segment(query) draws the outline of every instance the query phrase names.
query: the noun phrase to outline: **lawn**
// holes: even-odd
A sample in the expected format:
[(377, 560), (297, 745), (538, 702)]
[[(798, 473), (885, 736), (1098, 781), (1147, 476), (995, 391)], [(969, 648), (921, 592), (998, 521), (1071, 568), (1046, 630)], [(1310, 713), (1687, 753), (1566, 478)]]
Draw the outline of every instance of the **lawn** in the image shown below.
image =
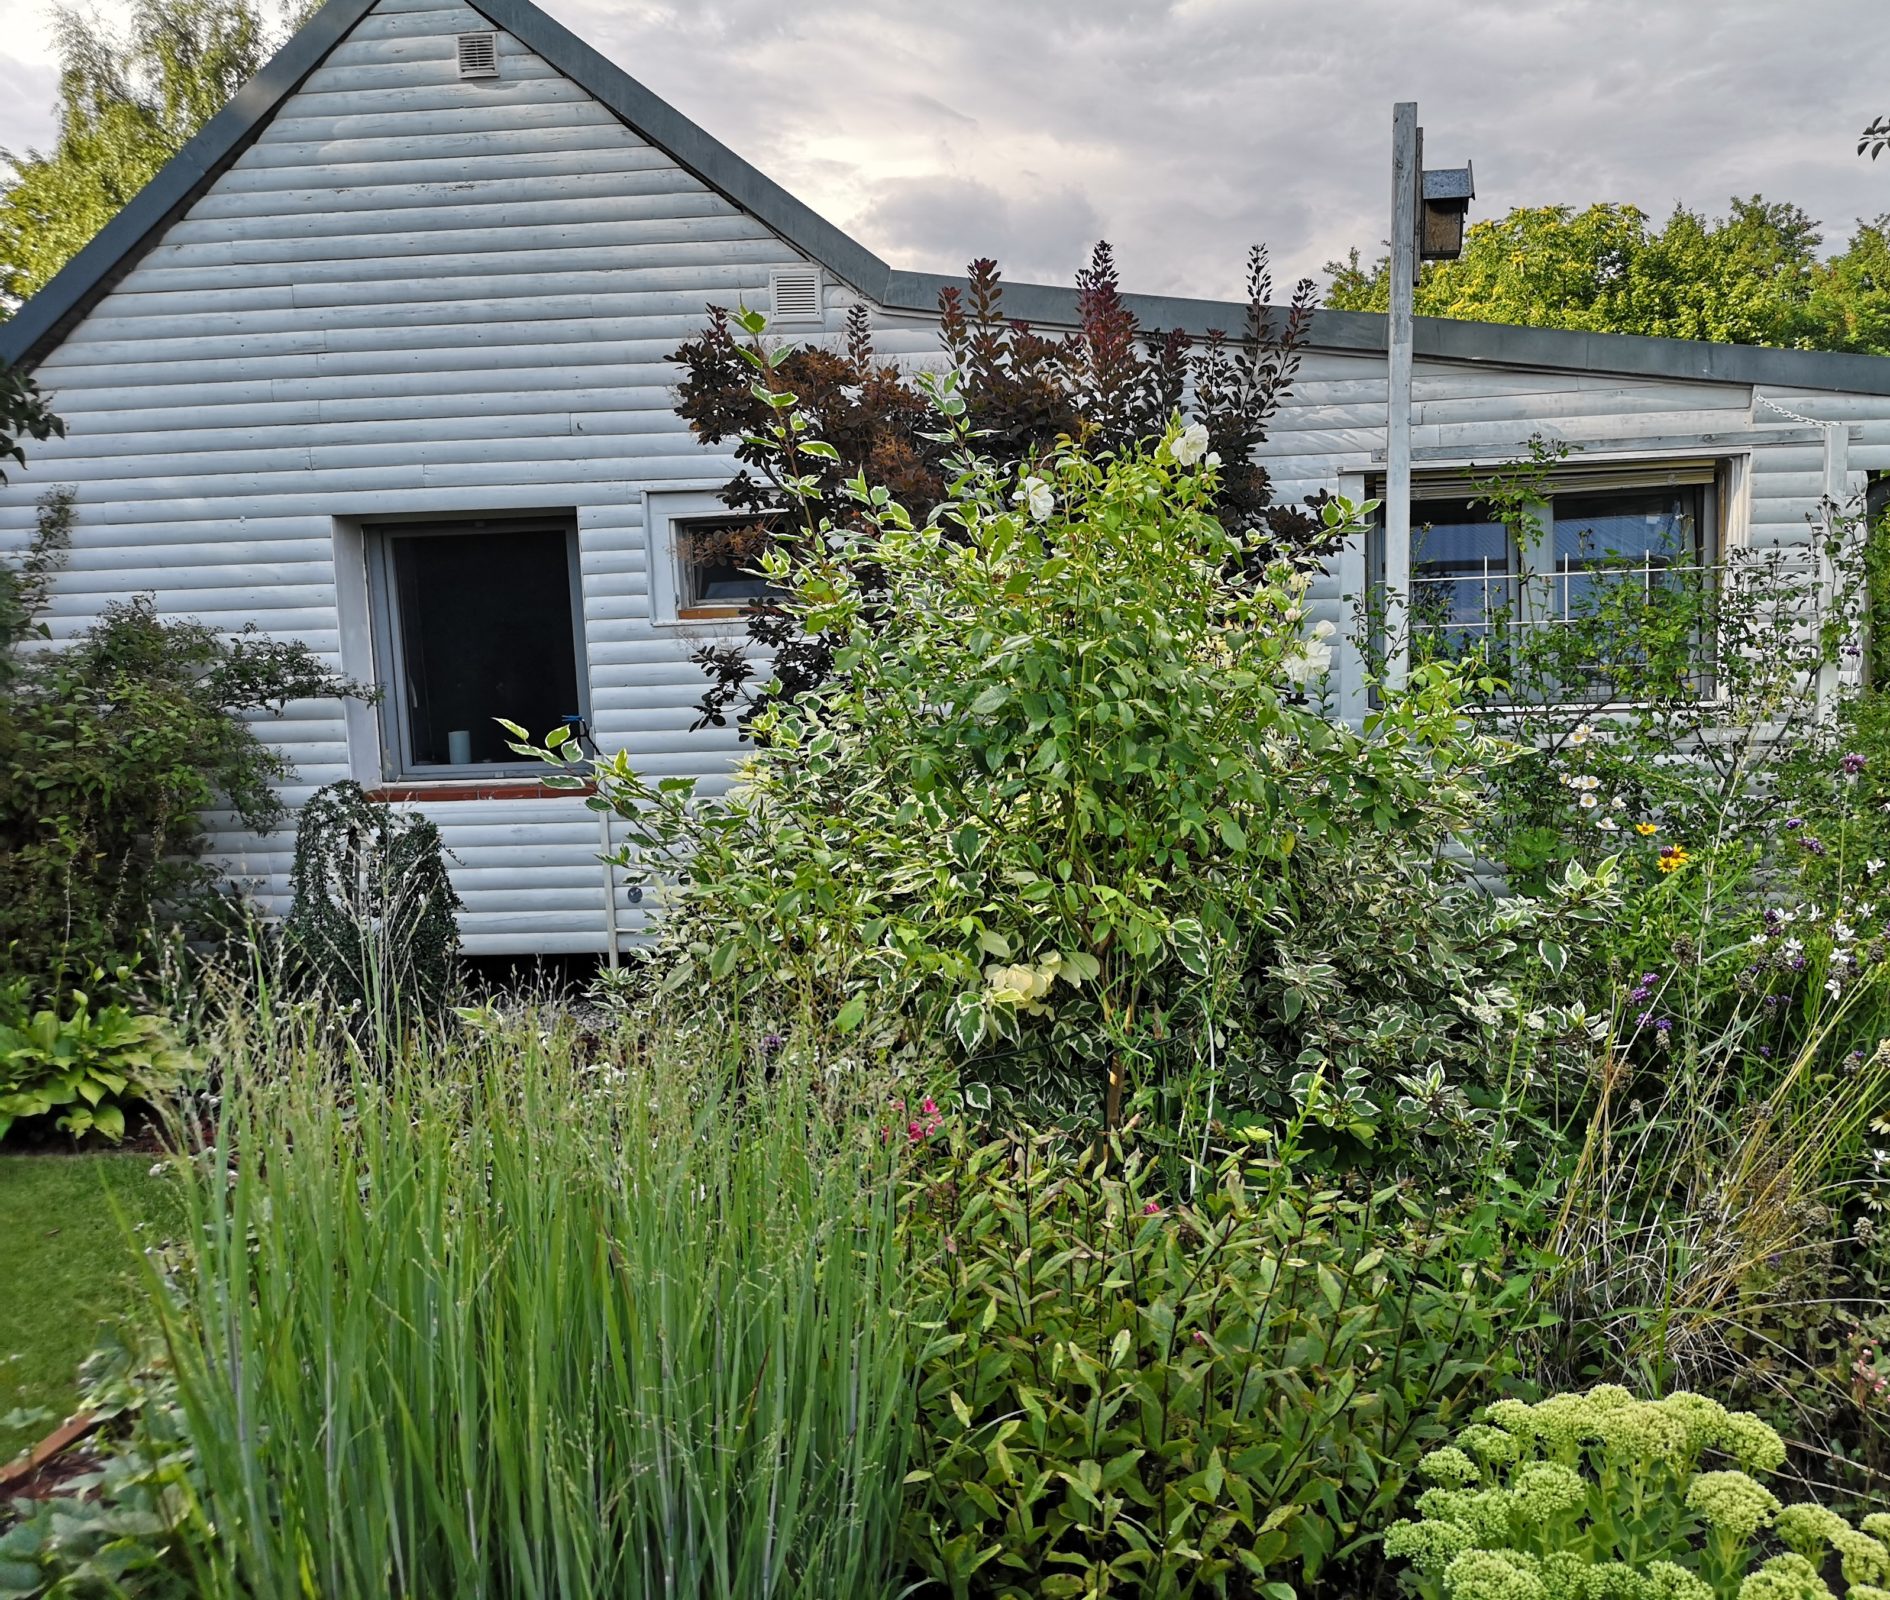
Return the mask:
[[(151, 1174), (156, 1161), (150, 1154), (18, 1156), (0, 1159), (0, 1244), (7, 1292), (0, 1294), (0, 1417), (20, 1407), (46, 1407), (63, 1418), (76, 1404), (75, 1369), (94, 1344), (98, 1325), (122, 1316), (135, 1299), (127, 1291), (144, 1240), (160, 1237), (177, 1213), (168, 1180)], [(0, 1460), (8, 1459), (43, 1436), (52, 1424), (36, 1423), (20, 1429), (0, 1425)]]

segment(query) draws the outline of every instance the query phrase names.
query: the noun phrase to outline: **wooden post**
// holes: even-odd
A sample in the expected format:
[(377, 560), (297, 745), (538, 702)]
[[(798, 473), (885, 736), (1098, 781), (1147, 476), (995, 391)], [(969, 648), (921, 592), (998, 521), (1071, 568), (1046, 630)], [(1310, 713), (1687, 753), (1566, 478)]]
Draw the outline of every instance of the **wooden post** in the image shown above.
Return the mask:
[[(1844, 423), (1824, 424), (1822, 539), (1817, 555), (1819, 578), (1817, 626), (1822, 630), (1831, 619), (1836, 603), (1836, 572), (1832, 545), (1839, 535), (1847, 493), (1849, 429)], [(1834, 712), (1839, 692), (1840, 663), (1835, 656), (1820, 663), (1816, 687), (1816, 703), (1821, 716)]]
[(1421, 167), (1421, 138), (1415, 101), (1394, 105), (1388, 335), (1388, 385), (1384, 535), (1385, 676), (1389, 687), (1402, 687), (1409, 673), (1411, 548), (1410, 535), (1411, 463), (1410, 415), (1412, 382), (1413, 298), (1418, 265), (1417, 215)]

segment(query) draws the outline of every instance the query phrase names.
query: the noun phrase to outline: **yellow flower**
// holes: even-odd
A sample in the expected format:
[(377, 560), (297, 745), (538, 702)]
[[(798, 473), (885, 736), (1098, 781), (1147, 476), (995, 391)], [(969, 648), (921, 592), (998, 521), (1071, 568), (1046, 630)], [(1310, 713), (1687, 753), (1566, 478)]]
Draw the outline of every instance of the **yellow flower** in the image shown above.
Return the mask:
[(1644, 837), (1649, 837), (1658, 831), (1657, 824), (1644, 821), (1634, 824), (1636, 833)]
[(1670, 873), (1685, 865), (1690, 859), (1690, 853), (1678, 844), (1671, 844), (1662, 847), (1657, 862), (1659, 869), (1664, 873)]

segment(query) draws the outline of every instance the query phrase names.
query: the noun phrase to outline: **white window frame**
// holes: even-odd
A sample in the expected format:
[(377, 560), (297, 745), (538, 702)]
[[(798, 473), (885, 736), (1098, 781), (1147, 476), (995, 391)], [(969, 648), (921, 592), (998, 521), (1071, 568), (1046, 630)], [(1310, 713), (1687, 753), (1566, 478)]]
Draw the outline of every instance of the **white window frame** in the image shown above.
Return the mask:
[[(409, 783), (444, 782), (541, 776), (546, 770), (543, 763), (522, 758), (515, 762), (455, 764), (418, 763), (414, 758), (408, 710), (409, 690), (391, 549), (392, 538), (462, 533), (539, 531), (563, 535), (569, 582), (577, 712), (587, 727), (591, 719), (590, 684), (585, 644), (582, 581), (576, 513), (566, 510), (551, 513), (507, 512), (432, 513), (407, 517), (373, 517), (360, 519), (366, 574), (366, 591), (375, 665), (374, 682), (382, 692), (377, 710), (382, 781)], [(551, 730), (531, 730), (536, 737)]]
[[(1553, 569), (1554, 502), (1558, 494), (1575, 495), (1671, 486), (1684, 473), (1708, 470), (1712, 476), (1703, 482), (1700, 568), (1717, 575), (1732, 552), (1747, 544), (1747, 487), (1751, 480), (1751, 448), (1708, 447), (1699, 449), (1671, 448), (1646, 453), (1585, 452), (1545, 471), (1550, 485), (1547, 496), (1532, 507), (1538, 526), (1536, 537), (1524, 544), (1510, 530), (1510, 552), (1515, 564), (1510, 578), (1523, 605), (1551, 591), (1557, 576)], [(1425, 500), (1463, 500), (1475, 497), (1474, 482), (1487, 482), (1509, 463), (1483, 458), (1425, 462), (1414, 470), (1412, 487), (1413, 569), (1419, 564), (1415, 533), (1422, 520), (1420, 509)], [(1382, 517), (1373, 520), (1366, 562), (1367, 592), (1383, 590)], [(1383, 473), (1376, 473), (1366, 486), (1375, 497), (1383, 497)], [(1569, 707), (1621, 705), (1619, 701), (1570, 700)], [(1715, 685), (1702, 695), (1703, 704), (1719, 697)], [(1402, 609), (1411, 610), (1408, 595)]]
[(737, 634), (745, 631), (746, 607), (701, 608), (685, 615), (682, 601), (689, 585), (676, 534), (694, 522), (725, 521), (738, 516), (719, 497), (719, 485), (715, 488), (688, 487), (684, 488), (649, 487), (643, 491), (643, 518), (648, 540), (650, 620), (657, 628)]

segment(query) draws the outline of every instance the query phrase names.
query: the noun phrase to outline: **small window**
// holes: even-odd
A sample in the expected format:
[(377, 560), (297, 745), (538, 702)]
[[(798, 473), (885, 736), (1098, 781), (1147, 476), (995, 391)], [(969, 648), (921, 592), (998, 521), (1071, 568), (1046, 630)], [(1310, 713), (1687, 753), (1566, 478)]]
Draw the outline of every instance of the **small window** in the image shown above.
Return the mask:
[(586, 716), (575, 527), (570, 521), (469, 519), (460, 521), (381, 525), (366, 529), (382, 703), (385, 766), (389, 777), (459, 777), (542, 770), (512, 752), (497, 717), (517, 722), (539, 739), (563, 724)]
[(678, 615), (684, 619), (738, 616), (744, 611), (778, 597), (781, 592), (757, 569), (771, 529), (768, 519), (733, 517), (681, 519), (672, 524), (677, 566)]
[(1498, 619), (1512, 611), (1516, 554), (1507, 529), (1484, 508), (1467, 501), (1443, 500), (1414, 505), (1412, 521), (1412, 626), (1435, 640), (1438, 653), (1460, 656), (1487, 643)]
[(651, 619), (658, 624), (736, 624), (746, 612), (780, 598), (780, 592), (757, 570), (774, 531), (775, 518), (731, 513), (714, 490), (646, 490), (644, 501), (649, 544)]

